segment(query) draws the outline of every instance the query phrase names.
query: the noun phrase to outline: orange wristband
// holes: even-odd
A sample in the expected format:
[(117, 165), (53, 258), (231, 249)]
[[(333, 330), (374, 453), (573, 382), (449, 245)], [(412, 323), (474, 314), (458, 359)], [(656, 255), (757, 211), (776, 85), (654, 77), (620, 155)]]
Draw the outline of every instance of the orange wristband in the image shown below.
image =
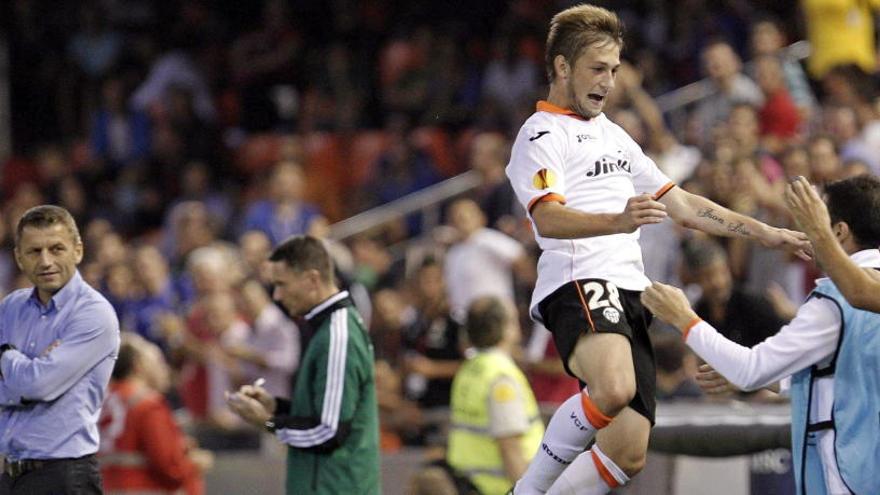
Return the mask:
[(703, 321), (700, 317), (696, 317), (688, 323), (688, 325), (683, 329), (682, 334), (682, 338), (685, 342), (689, 333), (694, 326)]

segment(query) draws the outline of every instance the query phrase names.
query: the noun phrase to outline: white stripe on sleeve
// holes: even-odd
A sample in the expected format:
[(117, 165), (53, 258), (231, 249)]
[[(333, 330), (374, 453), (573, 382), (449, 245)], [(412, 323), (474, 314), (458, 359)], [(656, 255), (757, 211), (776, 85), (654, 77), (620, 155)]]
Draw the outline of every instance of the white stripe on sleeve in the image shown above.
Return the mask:
[(338, 430), (344, 386), (348, 334), (347, 321), (347, 311), (344, 307), (332, 313), (330, 327), (331, 334), (328, 355), (327, 372), (321, 416), (321, 421), (319, 425), (305, 430), (291, 429), (280, 429), (276, 431), (276, 436), (283, 442), (294, 447), (307, 448), (322, 444), (335, 436)]

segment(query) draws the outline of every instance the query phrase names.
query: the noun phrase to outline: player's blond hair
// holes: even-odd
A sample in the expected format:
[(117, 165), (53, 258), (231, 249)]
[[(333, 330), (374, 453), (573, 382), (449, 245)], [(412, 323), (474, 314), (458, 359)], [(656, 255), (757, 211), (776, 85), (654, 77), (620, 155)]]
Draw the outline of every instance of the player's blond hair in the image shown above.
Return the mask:
[(598, 43), (613, 42), (623, 47), (624, 25), (615, 13), (597, 6), (586, 4), (580, 4), (557, 13), (551, 20), (546, 46), (545, 62), (548, 77), (551, 82), (555, 79), (554, 59), (561, 54), (569, 64), (573, 64), (586, 47)]

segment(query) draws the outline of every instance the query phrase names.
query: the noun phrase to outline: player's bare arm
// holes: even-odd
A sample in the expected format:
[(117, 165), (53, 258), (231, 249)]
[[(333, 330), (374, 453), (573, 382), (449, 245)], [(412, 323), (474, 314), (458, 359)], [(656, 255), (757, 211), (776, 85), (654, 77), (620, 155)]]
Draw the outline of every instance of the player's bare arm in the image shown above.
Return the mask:
[(872, 269), (863, 269), (851, 260), (836, 239), (831, 227), (831, 221), (825, 204), (814, 189), (804, 177), (798, 177), (786, 186), (785, 201), (797, 224), (811, 240), (819, 264), (828, 274), (846, 298), (856, 308), (880, 313), (880, 299), (877, 295), (880, 291), (880, 272)]
[(540, 235), (548, 238), (571, 239), (632, 232), (643, 225), (660, 223), (667, 217), (666, 206), (659, 202), (652, 199), (651, 194), (643, 194), (629, 199), (623, 212), (619, 213), (589, 213), (567, 207), (557, 202), (540, 202), (532, 209), (532, 218)]
[(752, 218), (732, 211), (706, 198), (692, 194), (679, 188), (673, 188), (658, 201), (666, 205), (668, 213), (672, 219), (683, 226), (719, 236), (745, 238), (760, 242), (763, 246), (791, 251), (803, 259), (810, 259), (811, 246), (805, 234), (787, 229), (770, 226)]

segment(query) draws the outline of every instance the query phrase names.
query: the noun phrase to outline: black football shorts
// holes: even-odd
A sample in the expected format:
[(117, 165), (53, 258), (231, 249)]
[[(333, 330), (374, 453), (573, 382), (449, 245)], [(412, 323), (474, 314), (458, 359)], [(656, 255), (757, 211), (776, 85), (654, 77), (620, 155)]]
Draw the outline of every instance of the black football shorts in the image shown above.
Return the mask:
[(652, 317), (651, 313), (640, 303), (640, 291), (620, 289), (610, 282), (600, 279), (583, 279), (563, 285), (539, 303), (538, 310), (546, 327), (552, 332), (556, 346), (568, 374), (578, 379), (569, 368), (568, 362), (580, 337), (591, 332), (609, 332), (624, 335), (630, 340), (636, 381), (636, 395), (628, 406), (647, 418), (653, 426), (655, 419), (656, 372), (653, 349), (648, 332)]

